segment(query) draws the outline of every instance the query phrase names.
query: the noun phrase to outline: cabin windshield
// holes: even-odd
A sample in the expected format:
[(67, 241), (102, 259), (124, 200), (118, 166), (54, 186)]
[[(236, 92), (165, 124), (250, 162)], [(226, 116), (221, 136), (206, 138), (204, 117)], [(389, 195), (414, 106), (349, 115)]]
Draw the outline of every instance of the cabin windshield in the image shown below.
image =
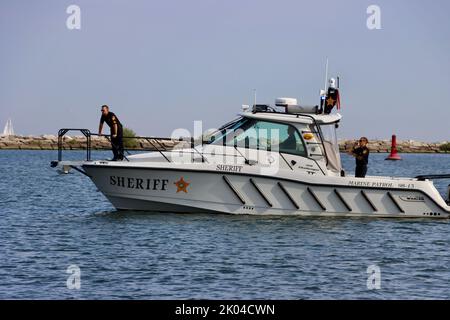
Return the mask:
[(302, 138), (297, 129), (293, 126), (288, 124), (268, 121), (263, 121), (252, 119), (243, 118), (227, 127), (218, 131), (210, 138), (209, 143), (216, 145), (230, 146), (234, 146), (243, 148), (285, 153), (302, 156), (306, 156), (306, 149)]
[(338, 143), (337, 138), (336, 128), (338, 127), (337, 123), (333, 123), (331, 124), (324, 124), (320, 125), (320, 129), (322, 134), (323, 144), (327, 158), (327, 165), (328, 169), (337, 172), (341, 172), (341, 162)]

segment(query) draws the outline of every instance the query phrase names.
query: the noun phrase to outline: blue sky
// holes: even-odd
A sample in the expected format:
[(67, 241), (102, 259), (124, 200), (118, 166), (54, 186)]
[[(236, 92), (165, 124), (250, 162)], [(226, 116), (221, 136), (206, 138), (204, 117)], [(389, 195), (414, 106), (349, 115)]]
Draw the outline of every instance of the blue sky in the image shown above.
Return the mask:
[[(0, 126), (11, 116), (17, 134), (56, 133), (60, 127), (82, 127), (97, 131), (101, 104), (108, 104), (125, 125), (142, 135), (169, 136), (174, 128), (186, 128), (193, 131), (193, 120), (203, 120), (205, 129), (218, 126), (236, 116), (243, 104), (252, 104), (253, 88), (257, 89), (258, 103), (272, 103), (277, 96), (295, 97), (307, 104), (318, 104), (318, 91), (323, 87), (325, 58), (329, 58), (331, 75), (340, 74), (343, 119), (339, 136), (351, 138), (365, 135), (371, 138), (387, 138), (395, 132), (401, 139), (432, 141), (450, 140), (449, 120), (450, 116), (450, 18), (450, 2), (443, 0), (426, 1), (380, 0), (304, 1), (228, 0), (154, 1), (82, 0), (26, 1), (0, 0)], [(66, 7), (76, 3), (81, 9), (81, 30), (69, 30), (66, 26)], [(366, 8), (373, 3), (381, 8), (381, 30), (368, 30)]]

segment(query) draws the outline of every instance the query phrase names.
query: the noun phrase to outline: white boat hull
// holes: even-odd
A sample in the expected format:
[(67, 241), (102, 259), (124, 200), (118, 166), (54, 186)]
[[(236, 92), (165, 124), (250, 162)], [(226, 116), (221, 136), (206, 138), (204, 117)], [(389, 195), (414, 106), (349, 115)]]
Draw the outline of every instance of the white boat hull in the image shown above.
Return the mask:
[(263, 175), (244, 169), (239, 172), (221, 171), (214, 167), (197, 169), (195, 165), (174, 167), (153, 166), (122, 165), (118, 163), (83, 164), (83, 168), (98, 188), (118, 210), (140, 210), (162, 212), (196, 213), (200, 212), (238, 214), (269, 215), (336, 216), (400, 217), (404, 218), (417, 217), (449, 218), (450, 210), (430, 181), (373, 178), (359, 179), (348, 177), (321, 177), (295, 176), (287, 174), (279, 174), (275, 176)]

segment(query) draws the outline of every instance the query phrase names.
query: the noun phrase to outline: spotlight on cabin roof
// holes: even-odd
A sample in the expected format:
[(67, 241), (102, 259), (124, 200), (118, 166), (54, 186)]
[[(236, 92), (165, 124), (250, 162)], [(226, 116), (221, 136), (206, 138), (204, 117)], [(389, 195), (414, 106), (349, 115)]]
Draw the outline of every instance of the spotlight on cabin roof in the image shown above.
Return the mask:
[(298, 105), (298, 102), (296, 98), (289, 98), (283, 97), (281, 98), (276, 98), (275, 101), (275, 105), (281, 107), (286, 107), (290, 105)]
[(296, 98), (288, 98), (284, 97), (282, 98), (276, 98), (275, 101), (275, 105), (279, 107), (284, 107), (286, 113), (294, 114), (305, 113), (310, 113), (317, 114), (318, 112), (318, 106), (305, 105), (301, 105)]

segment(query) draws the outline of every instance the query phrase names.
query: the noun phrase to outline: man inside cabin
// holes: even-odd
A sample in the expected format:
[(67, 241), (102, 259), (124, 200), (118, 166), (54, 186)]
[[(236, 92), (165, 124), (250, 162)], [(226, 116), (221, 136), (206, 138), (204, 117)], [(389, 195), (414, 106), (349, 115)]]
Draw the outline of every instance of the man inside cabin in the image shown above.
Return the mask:
[(297, 146), (297, 140), (295, 136), (296, 131), (294, 127), (289, 125), (287, 129), (287, 131), (288, 137), (282, 142), (281, 142), (279, 147), (281, 152), (291, 152), (296, 150)]
[(369, 154), (370, 152), (367, 146), (369, 140), (365, 137), (361, 137), (359, 141), (355, 143), (355, 144), (352, 150), (351, 149), (351, 154), (356, 158), (356, 162), (355, 177), (359, 178), (363, 178), (366, 176), (368, 163)]
[(123, 151), (124, 153), (123, 144), (123, 130), (122, 125), (117, 117), (114, 113), (109, 111), (109, 107), (107, 105), (103, 105), (101, 108), (102, 115), (100, 120), (99, 129), (99, 135), (103, 134), (102, 133), (103, 125), (104, 121), (110, 127), (112, 151), (114, 156), (112, 160), (113, 161), (123, 160)]

